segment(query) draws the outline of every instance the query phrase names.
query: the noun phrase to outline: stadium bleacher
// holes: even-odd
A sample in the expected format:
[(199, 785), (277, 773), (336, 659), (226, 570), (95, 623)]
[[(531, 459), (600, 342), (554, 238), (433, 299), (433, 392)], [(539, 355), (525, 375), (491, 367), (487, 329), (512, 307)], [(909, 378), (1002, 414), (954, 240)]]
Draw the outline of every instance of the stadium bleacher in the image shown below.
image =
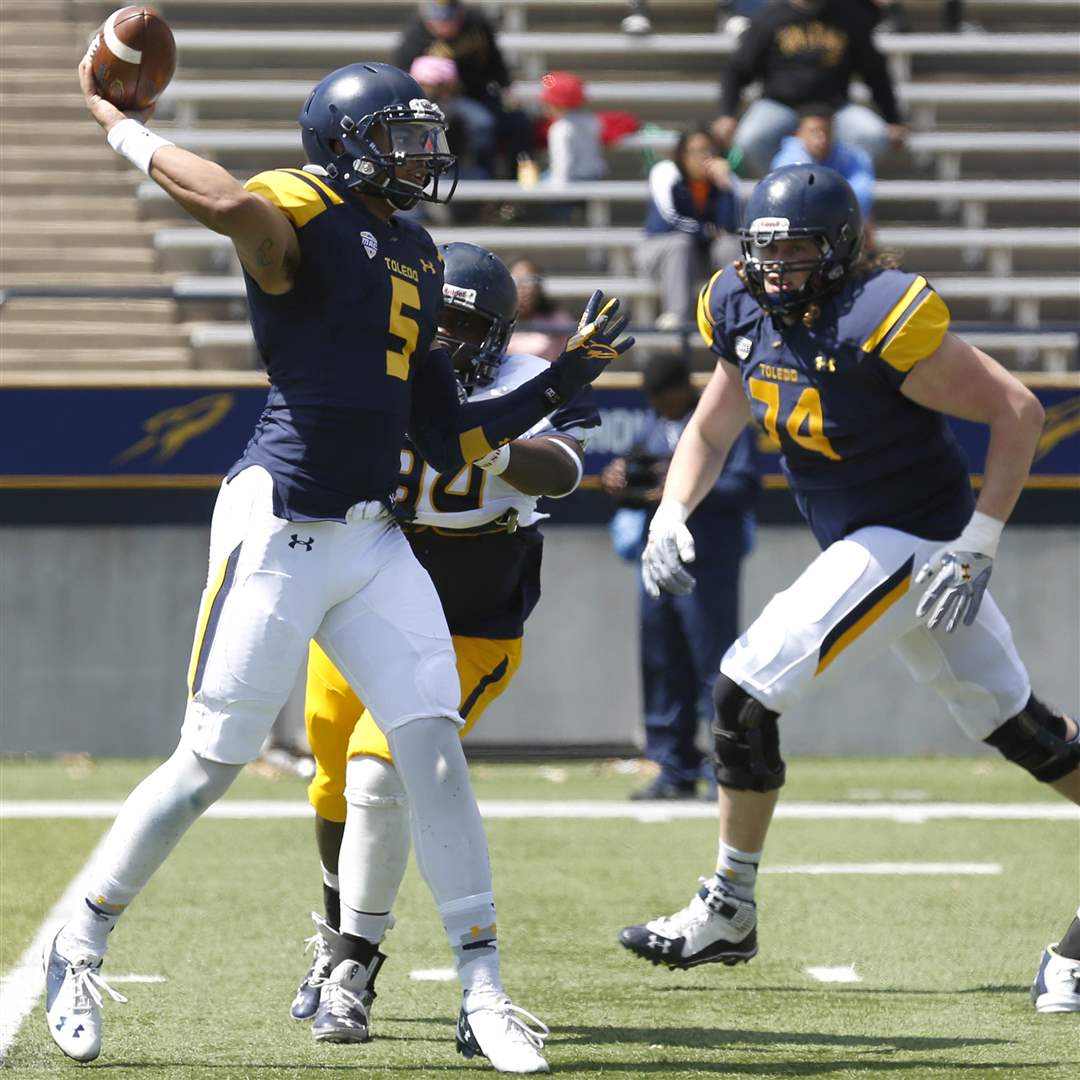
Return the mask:
[[(967, 14), (984, 32), (937, 34), (938, 6), (928, 0), (907, 0), (915, 33), (880, 35), (913, 124), (909, 150), (882, 161), (877, 196), (878, 244), (905, 250), (913, 267), (929, 272), (959, 319), (1016, 367), (1076, 371), (1080, 289), (1080, 85), (1076, 70), (1080, 10), (1072, 0), (968, 0)], [(5, 100), (4, 158), (0, 171), (0, 315), (6, 371), (89, 365), (121, 369), (243, 367), (253, 363), (237, 270), (227, 242), (183, 219), (161, 190), (106, 153), (78, 95), (72, 68), (87, 35), (114, 4), (97, 0), (42, 0), (33, 7), (49, 24), (7, 4), (0, 15), (5, 62), (0, 78)], [(543, 259), (553, 295), (575, 302), (597, 285), (623, 293), (644, 325), (656, 314), (653, 287), (633, 276), (633, 254), (644, 203), (646, 166), (670, 147), (676, 127), (713, 116), (719, 71), (734, 42), (717, 31), (712, 0), (661, 0), (653, 3), (655, 34), (630, 40), (616, 29), (625, 5), (617, 0), (477, 0), (477, 5), (501, 20), (503, 48), (516, 67), (515, 97), (526, 106), (536, 100), (538, 75), (552, 62), (581, 72), (598, 107), (631, 110), (648, 125), (610, 155), (613, 179), (554, 190), (507, 181), (462, 183), (454, 201), (494, 209), (493, 224), (469, 226), (434, 221), (431, 229), (439, 241), (467, 237), (503, 253), (530, 252)], [(362, 55), (385, 60), (396, 39), (403, 4), (374, 0), (313, 0), (301, 9), (286, 0), (175, 0), (160, 5), (177, 33), (179, 75), (160, 105), (159, 122), (180, 144), (219, 160), (238, 175), (301, 160), (295, 116), (304, 94), (326, 69)], [(554, 200), (579, 207), (573, 227), (540, 224), (538, 206)], [(650, 333), (641, 349), (682, 347), (691, 336)], [(110, 327), (124, 326), (124, 346), (110, 349)], [(92, 288), (114, 290), (116, 300), (78, 295)]]

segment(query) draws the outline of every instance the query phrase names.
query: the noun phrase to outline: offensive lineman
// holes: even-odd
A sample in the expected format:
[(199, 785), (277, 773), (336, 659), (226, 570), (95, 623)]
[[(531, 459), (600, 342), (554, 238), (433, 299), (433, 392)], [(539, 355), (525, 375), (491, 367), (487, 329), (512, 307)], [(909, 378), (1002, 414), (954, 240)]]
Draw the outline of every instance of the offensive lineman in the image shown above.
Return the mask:
[[(581, 480), (585, 437), (601, 420), (587, 390), (497, 452), (496, 457), (453, 474), (434, 471), (407, 444), (402, 454), (403, 506), (413, 514), (404, 529), (415, 554), (433, 579), (452, 633), (461, 685), (462, 737), (472, 730), (484, 709), (506, 689), (521, 661), (523, 624), (539, 598), (542, 548), (537, 497), (570, 495)], [(368, 1040), (375, 979), (384, 958), (380, 950), (407, 864), (409, 846), (408, 807), (387, 742), (364, 706), (316, 643), (309, 654), (305, 710), (308, 736), (318, 769), (309, 788), (322, 864), (326, 920), (314, 914), (313, 962), (289, 1010), (295, 1020), (313, 1018), (312, 1033), (318, 1041), (363, 1042)], [(439, 247), (444, 260), (443, 308), (436, 341), (450, 349), (461, 384), (473, 402), (501, 396), (548, 366), (544, 359), (505, 351), (518, 311), (517, 288), (511, 273), (495, 255), (471, 243), (452, 243)], [(458, 1047), (469, 1057), (476, 1049), (466, 1019), (458, 1030)]]
[(542, 1072), (548, 1067), (501, 988), (496, 947), (472, 958), (459, 947), (464, 927), (494, 925), (494, 906), (485, 837), (458, 737), (458, 685), (450, 637), (437, 595), (390, 514), (406, 427), (427, 458), (450, 470), (489, 454), (589, 383), (629, 342), (614, 342), (624, 323), (594, 293), (578, 332), (548, 371), (496, 402), (460, 404), (448, 356), (432, 346), (441, 299), (442, 271), (436, 248), (423, 228), (394, 216), (396, 210), (451, 197), (440, 181), (455, 175), (442, 115), (406, 74), (386, 64), (358, 63), (331, 73), (314, 88), (299, 115), (308, 168), (263, 173), (242, 185), (223, 169), (162, 139), (100, 97), (86, 57), (78, 69), (89, 111), (106, 132), (111, 146), (162, 186), (194, 219), (232, 238), (243, 267), (254, 335), (271, 381), (267, 404), (248, 446), (222, 485), (212, 520), (209, 568), (189, 670), (189, 698), (178, 748), (125, 802), (93, 870), (88, 894), (46, 950), (46, 1012), (50, 1034), (67, 1055), (86, 1062), (100, 1053), (102, 992), (123, 1000), (100, 976), (108, 933), (187, 829), (257, 754), (315, 638), (367, 703), (391, 746), (412, 811), (417, 852), (455, 954), (474, 1038), (499, 1071)]
[[(693, 541), (683, 522), (715, 480), (736, 435), (751, 416), (780, 444), (784, 474), (823, 552), (789, 588), (777, 594), (724, 657), (714, 691), (714, 729), (720, 824), (718, 866), (684, 910), (620, 931), (620, 943), (638, 956), (674, 968), (749, 961), (757, 952), (755, 878), (784, 773), (777, 721), (782, 712), (810, 691), (891, 646), (918, 681), (933, 686), (968, 735), (983, 741), (1073, 801), (1080, 803), (1080, 738), (1075, 721), (1046, 706), (1033, 693), (1006, 621), (986, 589), (1000, 534), (1023, 488), (1043, 422), (1042, 406), (1026, 388), (985, 354), (948, 332), (949, 310), (923, 277), (860, 260), (863, 221), (853, 191), (838, 173), (815, 164), (778, 168), (756, 185), (740, 233), (744, 258), (712, 277), (699, 298), (699, 330), (720, 361), (677, 447), (642, 560), (645, 588), (683, 594), (692, 588)], [(990, 441), (982, 489), (975, 503), (964, 459), (942, 413), (990, 425)], [(1040, 977), (1053, 985), (1063, 982), (1054, 965), (1077, 965), (1049, 950)], [(930, 581), (922, 595), (911, 586)]]

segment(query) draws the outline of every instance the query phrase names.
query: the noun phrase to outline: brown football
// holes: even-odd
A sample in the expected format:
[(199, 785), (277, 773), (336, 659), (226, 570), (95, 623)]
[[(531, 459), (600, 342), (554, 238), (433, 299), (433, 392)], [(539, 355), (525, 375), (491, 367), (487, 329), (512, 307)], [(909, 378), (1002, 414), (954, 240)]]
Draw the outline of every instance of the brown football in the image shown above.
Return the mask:
[(157, 10), (149, 5), (135, 4), (118, 9), (108, 17), (92, 38), (88, 50), (95, 80), (103, 96), (122, 110), (140, 110), (149, 107), (166, 88), (174, 73), (176, 62), (176, 45), (168, 24)]

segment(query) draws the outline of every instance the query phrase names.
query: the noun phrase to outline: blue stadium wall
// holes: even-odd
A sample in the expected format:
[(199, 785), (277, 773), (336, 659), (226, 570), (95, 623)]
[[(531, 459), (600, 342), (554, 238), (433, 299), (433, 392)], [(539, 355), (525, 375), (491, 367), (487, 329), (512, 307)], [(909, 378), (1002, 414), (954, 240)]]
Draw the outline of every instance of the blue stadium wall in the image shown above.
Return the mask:
[[(183, 709), (183, 682), (198, 599), (204, 579), (209, 512), (220, 477), (246, 441), (266, 393), (254, 376), (205, 377), (170, 383), (70, 388), (7, 384), (0, 398), (0, 506), (0, 754), (88, 752), (97, 755), (164, 755), (174, 745)], [(474, 737), (477, 749), (623, 751), (640, 741), (635, 569), (613, 555), (604, 526), (611, 507), (596, 489), (596, 477), (609, 456), (625, 452), (646, 416), (644, 401), (631, 380), (613, 378), (598, 394), (605, 423), (588, 456), (586, 490), (549, 507), (557, 517), (547, 528), (543, 599), (527, 630), (525, 660), (513, 687), (490, 711)], [(1048, 418), (1031, 478), (1001, 548), (993, 588), (1042, 696), (1074, 711), (1080, 705), (1080, 382), (1035, 384)], [(845, 684), (819, 693), (785, 718), (784, 745), (792, 753), (967, 752), (972, 748), (926, 690), (913, 684), (896, 661), (886, 655)], [(814, 542), (798, 518), (772, 457), (767, 455), (758, 545), (746, 564), (742, 605), (744, 624), (815, 555)], [(986, 433), (974, 425), (956, 424), (978, 484)], [(297, 730), (295, 697), (283, 722)]]

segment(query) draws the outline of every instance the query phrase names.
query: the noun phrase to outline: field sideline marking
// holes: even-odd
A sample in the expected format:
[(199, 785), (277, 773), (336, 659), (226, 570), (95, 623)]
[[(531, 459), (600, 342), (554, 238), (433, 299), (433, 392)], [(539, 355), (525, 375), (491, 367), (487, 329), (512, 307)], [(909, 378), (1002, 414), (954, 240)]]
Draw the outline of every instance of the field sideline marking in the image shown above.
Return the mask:
[(0, 1068), (4, 1065), (7, 1054), (25, 1020), (33, 1010), (44, 991), (44, 974), (42, 966), (42, 954), (45, 946), (66, 915), (80, 900), (89, 871), (105, 841), (103, 836), (63, 894), (46, 916), (30, 944), (20, 957), (11, 973), (0, 979)]
[(827, 966), (808, 966), (803, 969), (806, 974), (817, 981), (825, 983), (858, 983), (863, 981), (861, 976), (857, 973), (853, 965)]
[[(775, 817), (805, 820), (883, 820), (918, 824), (933, 820), (1041, 820), (1080, 821), (1080, 808), (1062, 801), (1033, 803), (856, 803), (794, 802), (778, 805)], [(646, 823), (660, 823), (684, 819), (716, 819), (716, 805), (703, 802), (645, 803), (591, 800), (570, 801), (480, 800), (480, 810), (486, 819), (628, 819)], [(43, 818), (114, 819), (123, 803), (116, 800), (11, 800), (0, 802), (0, 819)], [(225, 800), (209, 808), (203, 817), (226, 819), (259, 819), (310, 818), (314, 812), (307, 802), (268, 800)]]
[(818, 875), (875, 875), (904, 876), (963, 875), (988, 876), (999, 875), (1004, 871), (1000, 863), (928, 862), (876, 862), (872, 863), (821, 863), (786, 865), (766, 865), (758, 869), (759, 874)]

